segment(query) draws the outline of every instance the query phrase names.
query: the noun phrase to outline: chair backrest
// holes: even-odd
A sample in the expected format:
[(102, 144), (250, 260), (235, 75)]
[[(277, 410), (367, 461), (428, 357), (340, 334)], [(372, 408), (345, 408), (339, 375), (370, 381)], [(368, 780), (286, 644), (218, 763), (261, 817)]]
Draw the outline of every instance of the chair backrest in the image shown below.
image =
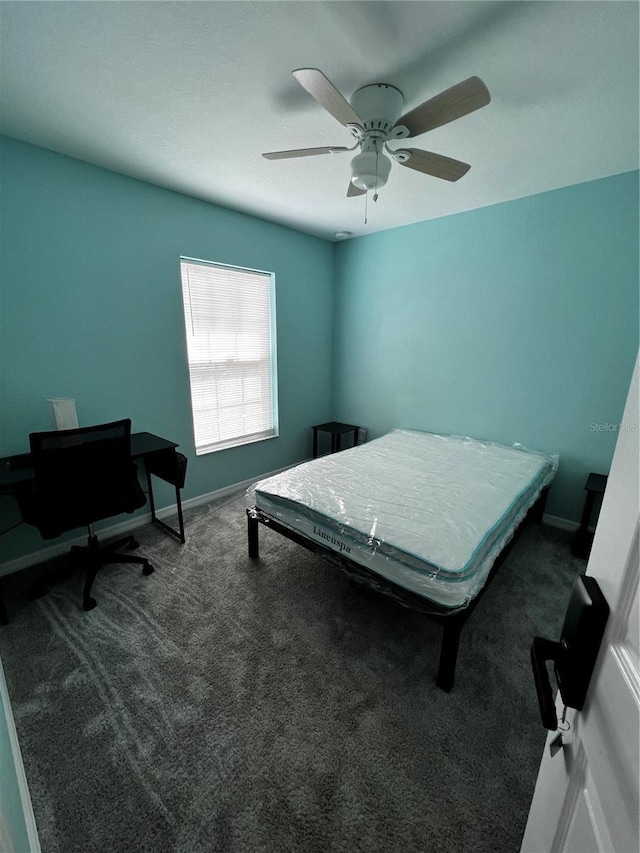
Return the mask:
[(131, 419), (81, 428), (33, 433), (29, 437), (34, 473), (35, 491), (40, 522), (37, 526), (54, 531), (62, 531), (88, 525), (101, 519), (133, 510), (144, 505), (146, 499), (137, 479), (137, 468), (131, 458)]

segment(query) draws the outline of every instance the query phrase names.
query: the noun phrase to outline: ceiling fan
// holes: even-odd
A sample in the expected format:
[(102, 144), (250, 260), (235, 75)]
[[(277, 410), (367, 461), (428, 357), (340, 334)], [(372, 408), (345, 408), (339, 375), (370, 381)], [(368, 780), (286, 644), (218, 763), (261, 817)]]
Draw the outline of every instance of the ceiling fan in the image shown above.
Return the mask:
[(394, 86), (382, 83), (368, 85), (356, 90), (349, 103), (321, 71), (313, 67), (293, 70), (293, 75), (303, 88), (339, 122), (350, 130), (356, 141), (352, 147), (330, 146), (263, 153), (264, 158), (275, 160), (345, 152), (360, 149), (351, 161), (352, 176), (347, 191), (347, 197), (359, 196), (370, 190), (376, 191), (387, 182), (391, 167), (391, 159), (404, 166), (435, 177), (450, 181), (457, 181), (470, 169), (470, 165), (442, 155), (415, 148), (391, 149), (389, 142), (419, 135), (466, 115), (490, 103), (490, 95), (486, 86), (478, 77), (474, 76), (444, 91), (401, 116), (404, 100), (402, 93)]

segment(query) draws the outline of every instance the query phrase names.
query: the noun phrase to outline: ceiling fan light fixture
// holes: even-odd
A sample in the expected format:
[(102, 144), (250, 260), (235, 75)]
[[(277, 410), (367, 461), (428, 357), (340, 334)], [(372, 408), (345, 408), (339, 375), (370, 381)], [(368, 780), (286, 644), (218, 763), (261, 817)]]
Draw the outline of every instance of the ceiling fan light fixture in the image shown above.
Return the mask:
[(385, 154), (372, 150), (362, 152), (354, 157), (351, 162), (352, 175), (351, 182), (359, 189), (366, 191), (378, 189), (386, 184), (390, 173), (391, 161)]

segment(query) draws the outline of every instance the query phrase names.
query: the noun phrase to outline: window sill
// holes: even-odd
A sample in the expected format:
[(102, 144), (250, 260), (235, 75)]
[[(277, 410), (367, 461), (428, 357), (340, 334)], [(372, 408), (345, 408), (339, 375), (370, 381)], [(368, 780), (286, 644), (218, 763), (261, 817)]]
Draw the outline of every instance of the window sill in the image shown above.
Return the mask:
[(279, 437), (279, 433), (275, 432), (270, 434), (261, 434), (257, 436), (250, 436), (240, 439), (236, 439), (225, 442), (217, 443), (214, 445), (207, 445), (196, 449), (196, 456), (202, 456), (221, 451), (239, 447)]

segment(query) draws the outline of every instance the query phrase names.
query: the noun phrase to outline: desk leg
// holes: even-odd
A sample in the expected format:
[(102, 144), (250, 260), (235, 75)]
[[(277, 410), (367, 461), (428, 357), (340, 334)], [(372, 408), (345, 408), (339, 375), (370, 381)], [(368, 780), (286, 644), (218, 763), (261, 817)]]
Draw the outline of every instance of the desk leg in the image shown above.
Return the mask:
[(157, 518), (153, 493), (151, 475), (147, 470), (146, 474), (148, 489), (148, 493), (152, 519), (152, 522), (160, 527), (164, 530), (177, 538), (183, 545), (186, 540), (184, 530), (184, 525), (182, 508), (180, 490), (178, 486), (175, 487), (177, 508), (179, 525), (179, 531), (176, 531), (162, 520)]
[(358, 445), (358, 429), (354, 429), (353, 434), (353, 447), (359, 446)]
[(153, 490), (152, 484), (151, 475), (147, 469), (146, 473), (147, 487), (150, 506), (152, 519), (152, 523), (156, 521), (155, 505), (154, 501)]
[(178, 515), (180, 536), (181, 543), (184, 544), (185, 542), (184, 526), (182, 509), (180, 489), (177, 485), (175, 488), (176, 494), (176, 502)]
[(340, 448), (340, 434), (336, 434), (332, 433), (331, 444), (331, 453), (339, 452)]
[(313, 440), (312, 457), (313, 459), (317, 458), (317, 445), (318, 441), (317, 430), (316, 428), (312, 428), (313, 434)]

